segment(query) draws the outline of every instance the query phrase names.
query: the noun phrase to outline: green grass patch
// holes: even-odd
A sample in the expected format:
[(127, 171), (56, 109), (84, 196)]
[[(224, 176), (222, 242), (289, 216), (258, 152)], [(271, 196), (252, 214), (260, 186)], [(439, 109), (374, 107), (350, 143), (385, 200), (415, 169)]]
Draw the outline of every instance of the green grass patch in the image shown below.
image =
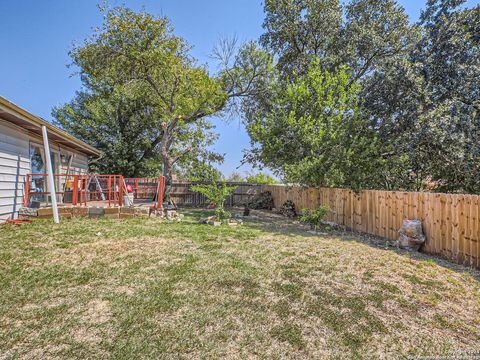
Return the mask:
[(418, 354), (441, 355), (453, 349), (480, 351), (479, 313), (480, 309), (480, 285), (473, 272), (459, 274), (430, 261), (420, 263), (393, 251), (380, 250), (359, 239), (355, 242), (334, 233), (326, 237), (315, 236), (291, 227), (276, 227), (271, 218), (257, 218), (237, 227), (222, 226), (216, 227), (201, 224), (197, 221), (212, 212), (189, 209), (183, 222), (169, 222), (154, 218), (110, 219), (64, 219), (60, 226), (44, 220), (20, 226), (2, 225), (0, 231), (0, 359), (97, 358), (380, 358), (392, 358)]

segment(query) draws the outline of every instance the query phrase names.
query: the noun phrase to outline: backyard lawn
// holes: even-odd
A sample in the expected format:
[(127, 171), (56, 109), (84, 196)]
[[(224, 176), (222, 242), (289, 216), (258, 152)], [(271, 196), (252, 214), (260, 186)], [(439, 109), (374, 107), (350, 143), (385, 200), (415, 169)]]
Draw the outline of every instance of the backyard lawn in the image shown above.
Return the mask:
[(168, 223), (155, 218), (111, 219), (67, 219), (58, 227), (46, 219), (20, 226), (0, 225), (0, 359), (95, 358), (351, 358), (397, 358), (403, 355), (478, 354), (480, 350), (480, 284), (478, 273), (431, 257), (399, 251), (382, 241), (360, 235), (331, 230), (328, 234), (315, 235), (277, 218), (252, 220), (237, 228), (202, 225), (193, 220), (202, 214), (196, 211), (187, 213), (186, 222)]

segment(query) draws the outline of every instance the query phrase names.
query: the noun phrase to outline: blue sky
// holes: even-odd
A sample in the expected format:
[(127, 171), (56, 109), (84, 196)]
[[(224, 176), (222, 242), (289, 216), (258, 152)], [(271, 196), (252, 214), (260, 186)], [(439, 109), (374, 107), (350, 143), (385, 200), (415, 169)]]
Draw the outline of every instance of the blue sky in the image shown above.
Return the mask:
[[(51, 122), (51, 108), (72, 99), (76, 90), (80, 89), (81, 83), (73, 68), (66, 68), (70, 61), (67, 53), (73, 42), (79, 42), (92, 33), (93, 28), (100, 25), (102, 18), (97, 8), (98, 0), (0, 0), (0, 16), (1, 20), (0, 41), (0, 94), (8, 99)], [(134, 9), (144, 8), (149, 12), (170, 17), (177, 34), (184, 37), (193, 47), (192, 53), (202, 64), (210, 61), (209, 54), (219, 38), (237, 36), (240, 41), (257, 39), (262, 32), (263, 10), (262, 0), (110, 0), (109, 4), (116, 5), (124, 4)], [(214, 149), (226, 155), (225, 163), (219, 167), (227, 175), (234, 171), (242, 159), (242, 149), (249, 147), (249, 138), (238, 119), (232, 119), (227, 123), (219, 119), (213, 119), (221, 136)], [(417, 20), (424, 1), (414, 0), (399, 0), (413, 21)], [(471, 0), (467, 2), (468, 6), (478, 4), (480, 0)], [(239, 171), (243, 173), (251, 169), (244, 165)]]

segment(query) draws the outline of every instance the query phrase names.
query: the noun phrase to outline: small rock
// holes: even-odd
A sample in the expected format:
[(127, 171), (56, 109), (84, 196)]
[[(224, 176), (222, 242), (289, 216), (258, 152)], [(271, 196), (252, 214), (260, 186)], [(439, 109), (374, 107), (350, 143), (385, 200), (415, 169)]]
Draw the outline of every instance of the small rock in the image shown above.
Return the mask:
[(324, 232), (320, 232), (313, 230), (308, 230), (307, 232), (314, 235), (320, 236), (324, 236), (329, 235), (328, 233)]

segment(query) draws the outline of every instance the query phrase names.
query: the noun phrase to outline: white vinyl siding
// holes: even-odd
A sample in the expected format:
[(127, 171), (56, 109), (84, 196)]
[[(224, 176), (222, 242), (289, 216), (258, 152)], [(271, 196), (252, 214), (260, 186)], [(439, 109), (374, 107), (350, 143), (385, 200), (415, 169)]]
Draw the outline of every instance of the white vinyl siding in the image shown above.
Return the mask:
[(0, 219), (7, 219), (16, 213), (23, 204), (24, 187), (25, 175), (30, 171), (29, 148), (29, 139), (28, 135), (6, 124), (0, 123)]
[[(31, 172), (30, 167), (30, 143), (42, 144), (41, 139), (35, 138), (19, 127), (10, 124), (0, 119), (0, 221), (17, 217), (17, 212), (23, 204), (25, 175)], [(68, 161), (68, 156), (74, 154), (70, 170), (70, 174), (88, 173), (88, 156), (62, 147), (52, 142), (50, 142), (51, 152), (55, 151), (66, 156)], [(59, 168), (61, 173), (66, 173), (68, 163), (62, 163)]]

